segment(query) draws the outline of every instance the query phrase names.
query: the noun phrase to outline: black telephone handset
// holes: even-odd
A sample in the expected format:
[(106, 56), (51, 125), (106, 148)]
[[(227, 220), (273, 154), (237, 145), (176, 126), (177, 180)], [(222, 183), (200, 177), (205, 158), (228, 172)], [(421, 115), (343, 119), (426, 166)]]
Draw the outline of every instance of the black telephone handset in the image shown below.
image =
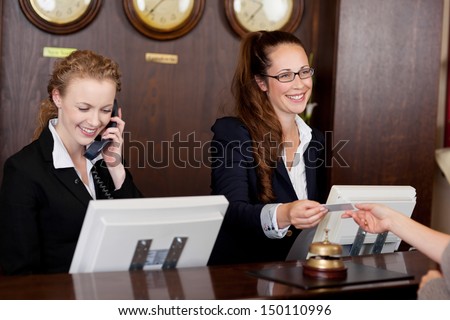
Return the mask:
[[(93, 142), (85, 152), (84, 156), (88, 159), (91, 160), (95, 159), (100, 153), (112, 140), (110, 139), (103, 139), (99, 141), (97, 141), (97, 140)], [(118, 115), (118, 107), (117, 98), (116, 100), (115, 98), (112, 112), (111, 117), (114, 117)], [(114, 127), (118, 126), (116, 122), (110, 121), (110, 123), (105, 127), (107, 128)]]

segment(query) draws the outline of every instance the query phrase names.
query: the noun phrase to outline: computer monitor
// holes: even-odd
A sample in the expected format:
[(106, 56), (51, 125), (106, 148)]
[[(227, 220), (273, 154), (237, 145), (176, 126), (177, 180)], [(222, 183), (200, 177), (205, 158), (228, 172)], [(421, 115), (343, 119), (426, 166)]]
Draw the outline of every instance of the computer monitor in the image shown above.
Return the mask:
[[(328, 213), (317, 227), (313, 240), (313, 242), (319, 242), (325, 240), (325, 230), (328, 229), (328, 241), (343, 245), (343, 255), (355, 255), (375, 253), (382, 253), (393, 252), (398, 249), (402, 239), (391, 233), (379, 234), (363, 234), (353, 219), (342, 219), (341, 216), (344, 211), (336, 211)], [(416, 204), (416, 192), (414, 188), (410, 186), (393, 186), (371, 185), (334, 185), (330, 191), (326, 204), (336, 204), (349, 203), (353, 204), (362, 203), (380, 203), (390, 207), (410, 217)]]
[(69, 273), (76, 273), (155, 269), (205, 266), (208, 260), (229, 203), (224, 196), (193, 196), (191, 197), (169, 197), (132, 199), (94, 200), (90, 201), (70, 268)]

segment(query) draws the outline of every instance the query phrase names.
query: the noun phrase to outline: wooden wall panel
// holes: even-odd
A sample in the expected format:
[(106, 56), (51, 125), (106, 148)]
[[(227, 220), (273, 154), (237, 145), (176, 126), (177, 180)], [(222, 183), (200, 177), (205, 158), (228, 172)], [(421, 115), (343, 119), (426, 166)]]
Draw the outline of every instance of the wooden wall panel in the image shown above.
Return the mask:
[(339, 28), (337, 52), (333, 133), (334, 142), (341, 141), (349, 141), (340, 153), (346, 162), (347, 167), (334, 162), (331, 172), (331, 184), (368, 184), (411, 185), (417, 189), (417, 205), (414, 215), (416, 219), (426, 224), (430, 224), (430, 215), (433, 181), (437, 107), (443, 8), (443, 0), (422, 1), (418, 0), (340, 0)]

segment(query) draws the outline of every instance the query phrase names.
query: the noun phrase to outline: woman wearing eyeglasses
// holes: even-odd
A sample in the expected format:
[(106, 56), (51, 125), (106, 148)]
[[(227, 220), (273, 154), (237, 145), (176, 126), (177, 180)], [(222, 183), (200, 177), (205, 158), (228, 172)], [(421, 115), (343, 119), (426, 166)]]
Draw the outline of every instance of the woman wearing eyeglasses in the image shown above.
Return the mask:
[(239, 59), (232, 83), (232, 92), (235, 99), (234, 116), (218, 119), (212, 127), (214, 135), (211, 145), (212, 170), (211, 177), (212, 194), (224, 194), (230, 203), (209, 261), (209, 265), (285, 260), (297, 236), (305, 230), (313, 231), (328, 211), (319, 204), (324, 202), (326, 185), (325, 176), (325, 146), (323, 134), (307, 125), (299, 116), (305, 109), (311, 94), (313, 69), (309, 66), (308, 57), (300, 40), (290, 33), (278, 31), (261, 31), (248, 34), (241, 44)]

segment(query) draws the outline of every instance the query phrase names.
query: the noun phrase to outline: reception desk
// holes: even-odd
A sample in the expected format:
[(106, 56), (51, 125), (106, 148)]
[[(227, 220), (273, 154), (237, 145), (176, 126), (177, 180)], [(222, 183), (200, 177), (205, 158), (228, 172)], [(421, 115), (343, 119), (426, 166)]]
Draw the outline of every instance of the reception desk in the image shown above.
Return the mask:
[(171, 299), (386, 299), (393, 297), (400, 299), (416, 299), (416, 293), (421, 277), (430, 268), (436, 266), (433, 262), (417, 251), (366, 256), (348, 257), (345, 261), (411, 275), (411, 279), (391, 281), (385, 281), (306, 290), (300, 287), (263, 279), (252, 274), (256, 271), (265, 269), (301, 267), (301, 262), (287, 262), (176, 269), (168, 270), (117, 272), (77, 274), (67, 274), (18, 276), (0, 276), (0, 299), (98, 299), (107, 300), (156, 299), (160, 300)]

